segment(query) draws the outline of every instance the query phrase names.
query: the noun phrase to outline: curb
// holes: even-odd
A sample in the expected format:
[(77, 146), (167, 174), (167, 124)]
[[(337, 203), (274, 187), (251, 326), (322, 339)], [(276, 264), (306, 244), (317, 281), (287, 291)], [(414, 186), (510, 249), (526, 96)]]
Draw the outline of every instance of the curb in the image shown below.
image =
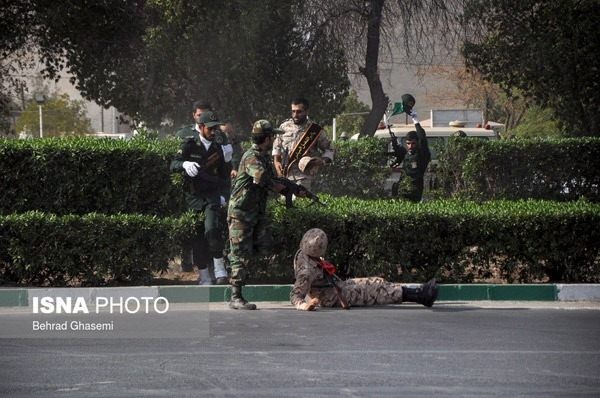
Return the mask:
[[(174, 303), (217, 302), (229, 301), (231, 292), (229, 286), (210, 286), (179, 285), (175, 286), (155, 286), (100, 288), (0, 288), (0, 307), (18, 307), (29, 306), (31, 297), (53, 296), (70, 297), (84, 297), (88, 302), (98, 296), (115, 297), (147, 297), (151, 298), (162, 297)], [(600, 301), (600, 284), (440, 284), (438, 301), (596, 301)], [(249, 285), (244, 287), (244, 296), (250, 301), (288, 302), (292, 285)]]

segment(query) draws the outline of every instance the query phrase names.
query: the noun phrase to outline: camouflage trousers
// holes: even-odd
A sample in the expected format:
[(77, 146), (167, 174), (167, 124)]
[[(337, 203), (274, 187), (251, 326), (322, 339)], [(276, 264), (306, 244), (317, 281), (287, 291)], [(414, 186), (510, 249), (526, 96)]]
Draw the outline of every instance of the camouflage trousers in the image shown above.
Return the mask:
[[(376, 277), (371, 277), (367, 278), (353, 278), (342, 282), (338, 282), (338, 286), (342, 289), (342, 294), (350, 306), (363, 306), (393, 304), (402, 302), (402, 288), (400, 284), (389, 282), (382, 278)], [(309, 294), (310, 298), (318, 298), (322, 307), (339, 307), (340, 305), (337, 295), (334, 288), (329, 287), (327, 288), (312, 288)]]
[(251, 266), (252, 259), (260, 255), (267, 255), (274, 244), (270, 229), (270, 223), (267, 217), (263, 214), (255, 217), (249, 217), (244, 220), (231, 217), (228, 218), (230, 248), (229, 259), (231, 270), (230, 284), (236, 286), (240, 286), (245, 284), (248, 278)]

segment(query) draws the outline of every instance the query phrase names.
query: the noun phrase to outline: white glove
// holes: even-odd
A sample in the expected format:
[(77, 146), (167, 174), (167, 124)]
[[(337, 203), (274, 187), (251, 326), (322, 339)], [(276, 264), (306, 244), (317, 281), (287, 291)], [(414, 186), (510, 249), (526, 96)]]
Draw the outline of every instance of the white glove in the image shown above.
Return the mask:
[(226, 199), (222, 196), (220, 196), (220, 202), (221, 206), (223, 206), (227, 203)]
[(418, 118), (417, 113), (415, 110), (411, 110), (411, 112), (409, 114), (410, 118), (411, 117), (414, 124), (418, 124), (419, 122)]
[(224, 161), (227, 162), (231, 162), (232, 159), (233, 149), (231, 144), (227, 144), (222, 146), (222, 151), (224, 155)]
[(200, 167), (200, 166), (197, 162), (184, 161), (182, 165), (187, 175), (191, 177), (196, 177), (194, 176), (198, 175), (198, 171)]

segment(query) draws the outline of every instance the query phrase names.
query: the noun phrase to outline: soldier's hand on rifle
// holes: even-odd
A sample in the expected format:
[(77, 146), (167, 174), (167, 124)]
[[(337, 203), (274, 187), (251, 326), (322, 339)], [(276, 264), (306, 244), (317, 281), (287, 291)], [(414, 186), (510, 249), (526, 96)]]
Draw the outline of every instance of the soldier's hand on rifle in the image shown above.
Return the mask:
[(294, 195), (298, 197), (302, 197), (304, 198), (308, 196), (308, 194), (306, 190), (302, 189), (298, 191), (298, 192)]
[(276, 182), (275, 182), (272, 187), (272, 190), (276, 192), (277, 193), (282, 193), (286, 188), (286, 186), (280, 183)]
[(185, 171), (188, 176), (193, 177), (197, 176), (200, 168), (200, 166), (197, 162), (184, 161), (182, 165)]

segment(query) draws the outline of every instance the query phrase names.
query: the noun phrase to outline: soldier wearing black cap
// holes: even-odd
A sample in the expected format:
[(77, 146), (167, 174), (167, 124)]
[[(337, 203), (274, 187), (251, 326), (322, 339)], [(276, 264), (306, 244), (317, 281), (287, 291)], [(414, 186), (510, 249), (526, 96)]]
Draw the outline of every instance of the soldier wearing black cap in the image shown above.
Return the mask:
[[(200, 128), (198, 122), (203, 113), (208, 111), (212, 111), (212, 107), (210, 103), (204, 100), (198, 100), (192, 104), (192, 117), (195, 123), (184, 126), (175, 133), (175, 137), (181, 140), (182, 144), (188, 140), (192, 139), (198, 142), (200, 141)], [(230, 166), (230, 168), (235, 167), (232, 156), (234, 149), (225, 133), (217, 129), (215, 132), (215, 137), (213, 141), (220, 145), (223, 151), (226, 164)], [(193, 240), (187, 240), (182, 243), (182, 259), (181, 264), (183, 272), (193, 272), (193, 251), (192, 247)], [(230, 180), (223, 188), (222, 196), (225, 200), (229, 200), (230, 184)], [(208, 280), (203, 281), (201, 276), (200, 282), (203, 284), (208, 284)], [(222, 214), (223, 222), (224, 224), (225, 214)]]
[(224, 221), (220, 214), (220, 209), (224, 202), (222, 194), (225, 185), (228, 181), (229, 171), (222, 145), (215, 141), (216, 132), (221, 123), (213, 112), (205, 111), (197, 119), (198, 135), (186, 138), (171, 165), (171, 171), (176, 172), (182, 172), (184, 177), (184, 194), (189, 208), (199, 214), (204, 214), (204, 224), (192, 241), (193, 257), (193, 262), (200, 270), (200, 278), (199, 283), (204, 285), (212, 283), (208, 267), (210, 263), (214, 262), (214, 272), (217, 284), (226, 284), (228, 280), (223, 258), (224, 240)]

